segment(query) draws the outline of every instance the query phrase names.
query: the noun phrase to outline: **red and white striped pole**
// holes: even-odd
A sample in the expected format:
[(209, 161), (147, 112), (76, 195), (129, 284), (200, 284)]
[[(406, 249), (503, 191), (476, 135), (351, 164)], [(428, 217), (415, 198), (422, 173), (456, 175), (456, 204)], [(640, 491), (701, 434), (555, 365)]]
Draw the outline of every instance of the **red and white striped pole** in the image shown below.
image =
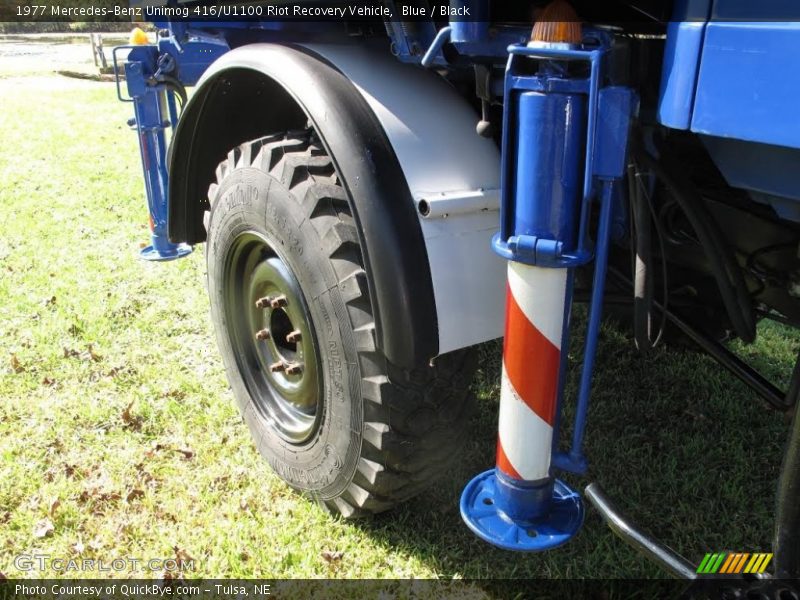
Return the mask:
[(519, 491), (527, 489), (527, 495), (543, 496), (542, 501), (515, 503), (507, 507), (511, 517), (535, 517), (547, 510), (552, 489), (550, 469), (554, 422), (557, 410), (564, 312), (566, 299), (567, 270), (539, 267), (511, 261), (508, 265), (505, 336), (504, 340), (496, 467)]
[(566, 304), (570, 301), (568, 287), (569, 269), (536, 266), (509, 260), (507, 274), (506, 320), (502, 367), (496, 467), (474, 478), (463, 491), (461, 502), (461, 514), (468, 526), (480, 537), (499, 547), (512, 550), (536, 551), (552, 548), (569, 540), (579, 529), (583, 519), (583, 506), (579, 495), (550, 474), (554, 431), (558, 409), (562, 363), (561, 350), (565, 333), (564, 323)]

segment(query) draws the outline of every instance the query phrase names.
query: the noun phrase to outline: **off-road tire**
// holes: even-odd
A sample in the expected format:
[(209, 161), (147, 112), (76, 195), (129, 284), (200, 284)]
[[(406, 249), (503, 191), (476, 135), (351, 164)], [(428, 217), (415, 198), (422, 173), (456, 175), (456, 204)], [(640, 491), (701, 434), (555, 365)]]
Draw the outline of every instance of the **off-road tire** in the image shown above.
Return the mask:
[[(206, 213), (208, 286), (213, 323), (230, 385), (257, 447), (275, 471), (286, 483), (319, 501), (331, 511), (349, 517), (379, 512), (411, 497), (442, 476), (463, 445), (471, 407), (469, 385), (477, 365), (477, 353), (471, 348), (439, 356), (433, 366), (407, 371), (391, 365), (376, 347), (374, 322), (359, 238), (347, 197), (331, 161), (311, 130), (265, 137), (237, 146), (217, 168), (216, 181), (209, 189), (210, 212)], [(298, 281), (316, 343), (321, 392), (316, 428), (310, 438), (299, 443), (287, 441), (259, 410), (258, 400), (248, 388), (247, 368), (236, 355), (231, 334), (231, 294), (226, 291), (226, 261), (230, 250), (246, 231), (264, 238)]]

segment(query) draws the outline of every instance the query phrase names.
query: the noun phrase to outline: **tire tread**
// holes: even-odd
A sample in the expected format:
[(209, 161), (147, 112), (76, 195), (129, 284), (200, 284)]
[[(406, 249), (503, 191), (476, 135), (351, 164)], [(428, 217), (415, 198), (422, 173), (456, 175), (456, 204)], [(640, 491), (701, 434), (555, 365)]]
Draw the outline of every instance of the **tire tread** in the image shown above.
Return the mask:
[(211, 206), (225, 178), (235, 169), (245, 167), (257, 168), (270, 174), (290, 190), (304, 215), (316, 229), (337, 278), (339, 291), (346, 307), (362, 375), (360, 380), (364, 420), (360, 455), (353, 478), (340, 497), (320, 499), (326, 508), (347, 518), (359, 517), (383, 511), (417, 494), (441, 477), (463, 446), (472, 404), (468, 385), (477, 366), (477, 354), (470, 348), (438, 357), (434, 367), (409, 371), (392, 366), (376, 348), (375, 325), (368, 293), (368, 283), (357, 232), (344, 189), (339, 184), (334, 165), (311, 130), (263, 137), (241, 145), (232, 150), (216, 171), (217, 180), (208, 188)]

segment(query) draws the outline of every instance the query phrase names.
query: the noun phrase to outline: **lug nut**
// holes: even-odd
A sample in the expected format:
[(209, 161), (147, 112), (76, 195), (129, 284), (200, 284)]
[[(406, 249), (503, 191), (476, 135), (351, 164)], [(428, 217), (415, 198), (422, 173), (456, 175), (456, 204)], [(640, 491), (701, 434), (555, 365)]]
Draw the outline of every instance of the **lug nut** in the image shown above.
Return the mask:
[(270, 305), (272, 301), (271, 297), (267, 296), (259, 299), (254, 303), (256, 307), (261, 309), (266, 308)]
[(290, 375), (295, 375), (301, 373), (303, 368), (303, 363), (290, 363), (286, 368), (286, 373)]
[(263, 329), (256, 332), (255, 337), (257, 340), (261, 340), (261, 341), (270, 339), (271, 335), (270, 331), (267, 329)]
[(270, 300), (270, 304), (273, 309), (284, 307), (287, 305), (287, 299), (285, 295), (280, 295)]
[(290, 343), (296, 343), (300, 341), (301, 337), (301, 331), (299, 330), (295, 330), (291, 332), (286, 336), (286, 341)]
[(285, 371), (286, 369), (286, 365), (283, 361), (279, 361), (270, 365), (270, 368), (269, 366), (271, 372), (278, 372)]

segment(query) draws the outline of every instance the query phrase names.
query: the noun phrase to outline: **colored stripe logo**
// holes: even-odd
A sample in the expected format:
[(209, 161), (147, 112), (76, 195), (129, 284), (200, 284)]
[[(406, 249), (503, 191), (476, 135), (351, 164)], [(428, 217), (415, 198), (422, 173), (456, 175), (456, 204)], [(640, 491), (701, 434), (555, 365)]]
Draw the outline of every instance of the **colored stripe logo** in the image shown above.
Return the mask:
[(753, 574), (763, 574), (773, 557), (773, 553), (707, 553), (696, 570), (698, 574), (740, 574), (744, 573)]

